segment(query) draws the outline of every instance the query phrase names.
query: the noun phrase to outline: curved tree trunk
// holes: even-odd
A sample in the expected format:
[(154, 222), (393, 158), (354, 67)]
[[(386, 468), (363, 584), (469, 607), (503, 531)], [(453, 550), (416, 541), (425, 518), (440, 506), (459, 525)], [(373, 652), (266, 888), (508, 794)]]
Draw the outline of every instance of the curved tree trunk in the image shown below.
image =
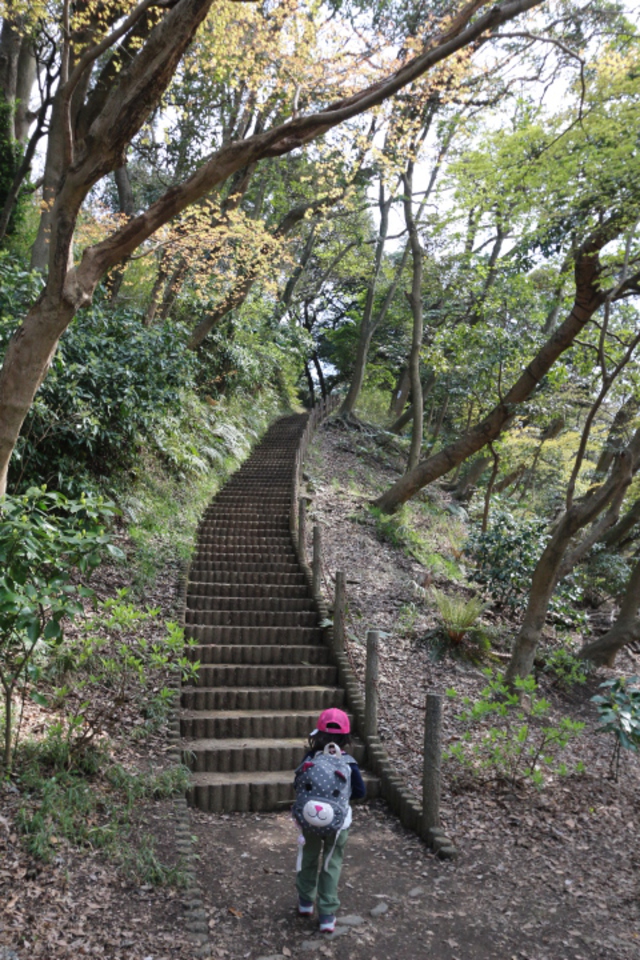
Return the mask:
[(638, 561), (630, 576), (618, 617), (609, 631), (602, 637), (583, 646), (579, 653), (580, 657), (590, 661), (599, 666), (613, 667), (618, 651), (627, 645), (640, 639), (640, 620), (637, 615), (640, 604), (640, 561)]
[(403, 366), (398, 376), (396, 384), (392, 394), (389, 410), (389, 414), (396, 419), (401, 416), (408, 398), (410, 389), (410, 375), (408, 366)]
[(452, 494), (453, 498), (460, 501), (467, 499), (471, 488), (475, 486), (482, 475), (492, 461), (492, 457), (482, 455), (471, 461), (467, 469), (458, 482)]
[(607, 508), (618, 508), (631, 481), (634, 467), (640, 456), (640, 431), (638, 431), (629, 445), (619, 456), (607, 481), (587, 494), (581, 501), (576, 502), (564, 514), (557, 525), (534, 571), (527, 607), (521, 628), (514, 642), (511, 659), (505, 674), (506, 681), (511, 684), (519, 677), (526, 677), (532, 670), (537, 646), (546, 618), (549, 603), (559, 577), (566, 551), (576, 533), (595, 520)]
[(624, 402), (615, 414), (607, 439), (594, 471), (598, 476), (606, 474), (616, 453), (624, 444), (624, 434), (626, 429), (636, 416), (640, 407), (640, 400), (634, 394)]
[[(91, 187), (121, 164), (125, 150), (156, 107), (211, 6), (211, 0), (184, 0), (164, 6), (137, 5), (92, 52), (103, 54), (95, 76), (92, 72), (96, 62), (88, 52), (68, 79), (62, 75), (54, 96), (58, 107), (56, 119), (62, 134), (61, 167), (64, 177), (50, 181), (54, 188), (46, 198), (53, 201), (46, 289), (11, 340), (0, 373), (0, 494), (5, 491), (8, 465), (22, 425), (63, 332), (79, 309), (90, 304), (100, 278), (177, 215), (227, 180), (246, 165), (266, 158), (279, 158), (315, 140), (337, 126), (390, 99), (414, 81), (465, 48), (480, 43), (504, 23), (541, 4), (542, 0), (508, 0), (490, 7), (481, 0), (467, 4), (435, 25), (425, 26), (426, 39), (421, 51), (383, 79), (315, 112), (294, 117), (267, 130), (221, 146), (181, 183), (171, 187), (147, 208), (103, 240), (84, 250), (80, 263), (69, 269), (69, 254), (79, 210)], [(68, 109), (79, 93), (81, 102), (70, 130)], [(620, 225), (607, 239), (618, 236)], [(597, 272), (597, 257), (591, 259)], [(599, 229), (606, 232), (609, 222)]]
[(490, 441), (497, 439), (518, 405), (526, 401), (554, 363), (571, 345), (605, 300), (607, 294), (599, 288), (600, 263), (598, 257), (599, 251), (612, 239), (611, 230), (617, 236), (623, 228), (623, 223), (616, 220), (598, 229), (576, 253), (575, 271), (576, 293), (573, 308), (563, 323), (545, 343), (508, 392), (486, 417), (462, 437), (419, 464), (399, 480), (374, 503), (384, 511), (391, 513), (425, 486), (442, 476), (482, 448)]
[(606, 546), (620, 546), (630, 533), (640, 522), (640, 499), (638, 499), (615, 525), (603, 536), (602, 541)]

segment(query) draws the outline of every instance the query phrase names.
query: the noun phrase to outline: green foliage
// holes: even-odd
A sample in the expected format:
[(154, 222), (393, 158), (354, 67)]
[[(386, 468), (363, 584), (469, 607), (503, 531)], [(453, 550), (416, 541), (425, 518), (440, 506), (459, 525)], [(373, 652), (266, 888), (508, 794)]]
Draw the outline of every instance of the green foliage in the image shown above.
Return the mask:
[(0, 501), (0, 677), (4, 695), (5, 720), (4, 765), (7, 771), (11, 765), (12, 696), (29, 681), (36, 686), (40, 675), (34, 665), (36, 651), (59, 647), (63, 639), (63, 620), (71, 620), (83, 611), (81, 599), (92, 594), (86, 586), (71, 581), (74, 569), (86, 575), (99, 564), (103, 550), (119, 555), (103, 525), (115, 514), (114, 505), (89, 494), (77, 500), (70, 500), (60, 493), (33, 488), (20, 496), (5, 496)]
[[(22, 150), (21, 145), (11, 138), (10, 133), (11, 118), (15, 108), (13, 104), (6, 102), (0, 92), (0, 211), (3, 208), (21, 160)], [(22, 206), (19, 200), (12, 212), (7, 231), (10, 236), (19, 226), (22, 218)]]
[(486, 606), (479, 597), (472, 597), (467, 600), (461, 597), (449, 595), (432, 587), (431, 595), (442, 621), (443, 627), (450, 641), (455, 645), (459, 645), (463, 640), (465, 636), (474, 625)]
[(181, 883), (179, 869), (161, 864), (148, 837), (136, 837), (136, 808), (142, 800), (164, 798), (183, 793), (188, 785), (188, 771), (180, 765), (157, 772), (133, 772), (111, 762), (105, 746), (93, 746), (79, 755), (72, 750), (61, 725), (53, 725), (42, 742), (27, 741), (20, 748), (18, 786), (23, 796), (16, 820), (19, 832), (25, 837), (27, 849), (37, 859), (48, 862), (66, 846), (82, 849), (101, 849), (124, 868), (125, 873), (139, 883)]
[(640, 677), (632, 676), (627, 678), (623, 677), (606, 681), (600, 685), (600, 689), (607, 690), (606, 694), (600, 694), (593, 697), (592, 702), (596, 704), (601, 724), (598, 731), (610, 733), (614, 736), (614, 748), (611, 760), (611, 771), (614, 778), (618, 779), (621, 749), (637, 752), (640, 746)]
[(428, 553), (427, 546), (423, 537), (412, 525), (411, 508), (405, 505), (393, 515), (385, 514), (378, 507), (370, 506), (369, 511), (375, 521), (375, 529), (380, 540), (385, 541), (422, 563), (424, 563)]
[(613, 552), (602, 544), (595, 544), (590, 553), (585, 563), (579, 566), (576, 572), (576, 580), (588, 601), (594, 606), (598, 606), (609, 598), (617, 598), (623, 595), (629, 578), (631, 567), (629, 559), (618, 553)]
[(185, 681), (193, 681), (197, 677), (198, 663), (188, 659), (183, 647), (195, 645), (195, 640), (185, 641), (183, 629), (171, 620), (165, 623), (162, 630), (157, 629), (159, 610), (148, 608), (143, 611), (128, 601), (128, 590), (120, 590), (115, 598), (107, 599), (97, 614), (87, 619), (80, 630), (60, 644), (44, 669), (44, 676), (54, 684), (46, 701), (61, 713), (67, 743), (71, 753), (80, 755), (105, 732), (116, 732), (123, 709), (134, 710), (142, 719), (141, 734), (150, 729), (157, 729), (165, 720), (175, 701), (176, 689), (167, 684), (172, 676)]
[(154, 435), (159, 421), (179, 408), (184, 392), (195, 385), (196, 357), (185, 348), (186, 331), (172, 322), (147, 328), (143, 326), (141, 313), (129, 307), (112, 308), (98, 302), (76, 320), (63, 337), (50, 369), (26, 421), (12, 463), (11, 482), (22, 487), (34, 478), (75, 493), (90, 482), (133, 464), (141, 441)]
[(579, 657), (571, 650), (563, 646), (549, 652), (545, 654), (543, 671), (554, 679), (557, 684), (567, 689), (579, 684), (585, 683), (589, 672), (587, 662)]
[(537, 518), (518, 518), (508, 511), (495, 510), (490, 527), (485, 533), (476, 532), (470, 536), (466, 546), (466, 552), (475, 563), (470, 575), (474, 581), (487, 587), (498, 605), (507, 607), (515, 611), (521, 610), (526, 603), (532, 575), (548, 538), (545, 521)]
[[(556, 725), (544, 721), (550, 710), (550, 703), (537, 695), (537, 685), (532, 677), (515, 680), (515, 690), (511, 690), (502, 679), (494, 676), (488, 670), (489, 681), (474, 702), (468, 696), (461, 699), (466, 709), (456, 718), (467, 727), (461, 740), (451, 746), (446, 753), (446, 758), (458, 764), (473, 776), (482, 780), (495, 780), (515, 787), (529, 781), (539, 788), (544, 786), (546, 778), (551, 775), (565, 775), (570, 771), (558, 758), (569, 742), (582, 732), (584, 725), (564, 717)], [(583, 767), (579, 764), (574, 772), (581, 772)], [(448, 695), (456, 697), (455, 691), (449, 690)]]
[(177, 412), (163, 418), (153, 438), (141, 451), (138, 465), (126, 484), (118, 481), (117, 497), (128, 525), (128, 532), (135, 545), (135, 553), (129, 560), (129, 573), (135, 594), (142, 596), (161, 568), (185, 562), (189, 558), (197, 525), (206, 504), (247, 455), (279, 410), (279, 399), (273, 391), (266, 390), (253, 396), (240, 393), (231, 399), (223, 398), (214, 405), (200, 400), (191, 393)]

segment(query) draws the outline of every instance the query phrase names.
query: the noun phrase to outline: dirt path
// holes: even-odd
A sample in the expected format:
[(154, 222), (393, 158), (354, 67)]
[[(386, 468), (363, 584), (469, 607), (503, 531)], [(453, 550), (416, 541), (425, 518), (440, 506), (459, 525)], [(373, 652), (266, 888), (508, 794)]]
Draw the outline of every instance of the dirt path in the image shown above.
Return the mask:
[[(194, 812), (193, 824), (202, 858), (199, 875), (210, 919), (214, 956), (234, 960), (273, 960), (280, 957), (332, 957), (338, 960), (513, 960), (631, 960), (640, 956), (640, 924), (611, 915), (606, 901), (611, 890), (604, 876), (603, 899), (599, 904), (583, 897), (581, 877), (555, 865), (552, 835), (541, 839), (535, 850), (522, 845), (518, 831), (502, 840), (490, 834), (490, 826), (455, 864), (437, 861), (415, 837), (403, 829), (380, 802), (358, 808), (349, 841), (341, 885), (342, 904), (336, 935), (318, 935), (315, 922), (295, 916), (294, 862), (296, 845), (296, 829), (286, 814), (217, 816)], [(521, 878), (514, 885), (512, 867), (519, 862)], [(609, 866), (610, 882), (616, 872), (614, 856)]]

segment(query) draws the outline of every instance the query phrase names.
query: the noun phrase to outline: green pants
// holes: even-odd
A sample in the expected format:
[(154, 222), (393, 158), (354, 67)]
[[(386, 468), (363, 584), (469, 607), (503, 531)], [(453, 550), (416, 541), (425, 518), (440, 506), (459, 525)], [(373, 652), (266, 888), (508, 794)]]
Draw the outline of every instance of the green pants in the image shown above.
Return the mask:
[[(300, 897), (311, 902), (318, 901), (318, 911), (320, 915), (335, 915), (340, 907), (340, 902), (337, 895), (337, 889), (342, 867), (345, 846), (348, 838), (348, 829), (340, 833), (336, 842), (335, 833), (323, 838), (304, 831), (305, 841), (303, 849), (301, 870), (297, 873), (297, 890)], [(324, 868), (325, 860), (333, 850), (327, 871)]]

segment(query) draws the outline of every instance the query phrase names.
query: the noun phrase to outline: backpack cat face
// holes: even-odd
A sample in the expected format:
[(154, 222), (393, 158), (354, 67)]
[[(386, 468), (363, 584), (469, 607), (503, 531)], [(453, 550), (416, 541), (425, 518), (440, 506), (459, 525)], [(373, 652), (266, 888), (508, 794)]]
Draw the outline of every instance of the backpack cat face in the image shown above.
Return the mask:
[(349, 800), (351, 792), (351, 769), (349, 763), (351, 759), (332, 744), (328, 744), (336, 750), (334, 754), (327, 750), (304, 762), (297, 774), (295, 782), (296, 796), (292, 812), (294, 817), (301, 827), (321, 836), (339, 832), (343, 828), (349, 809)]

